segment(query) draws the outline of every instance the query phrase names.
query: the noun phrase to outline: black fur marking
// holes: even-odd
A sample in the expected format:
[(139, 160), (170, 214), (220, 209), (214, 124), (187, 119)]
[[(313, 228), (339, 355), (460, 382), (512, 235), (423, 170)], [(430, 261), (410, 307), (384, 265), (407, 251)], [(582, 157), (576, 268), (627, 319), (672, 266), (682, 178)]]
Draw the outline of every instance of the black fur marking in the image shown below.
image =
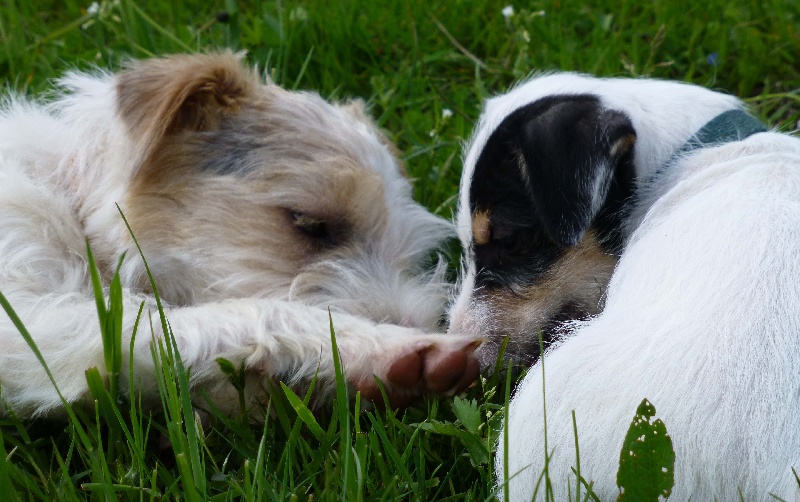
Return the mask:
[(490, 136), (477, 161), (470, 189), (471, 211), (488, 210), (490, 223), (490, 242), (473, 246), (478, 274), (478, 285), (488, 286), (515, 283), (532, 284), (550, 269), (568, 247), (575, 246), (588, 228), (594, 228), (605, 251), (618, 255), (622, 246), (621, 226), (625, 205), (633, 193), (634, 181), (633, 151), (628, 149), (615, 156), (612, 149), (617, 142), (635, 133), (629, 119), (622, 113), (603, 109), (598, 98), (590, 95), (562, 95), (538, 100), (510, 113)]
[(200, 161), (197, 166), (200, 170), (217, 175), (225, 176), (230, 175), (245, 175), (257, 171), (263, 161), (262, 157), (265, 155), (265, 148), (260, 141), (245, 134), (241, 134), (235, 131), (223, 130), (201, 133), (195, 135), (197, 151), (201, 152)]

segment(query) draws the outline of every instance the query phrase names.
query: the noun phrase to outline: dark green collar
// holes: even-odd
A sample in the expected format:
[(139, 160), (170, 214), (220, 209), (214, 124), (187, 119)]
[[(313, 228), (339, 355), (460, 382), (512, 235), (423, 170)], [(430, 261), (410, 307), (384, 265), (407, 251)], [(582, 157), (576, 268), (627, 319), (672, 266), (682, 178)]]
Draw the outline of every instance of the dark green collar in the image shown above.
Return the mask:
[(736, 109), (724, 112), (717, 116), (707, 123), (674, 154), (673, 158), (700, 148), (743, 140), (753, 134), (768, 131), (767, 127), (760, 121), (744, 111)]
[(768, 131), (767, 127), (761, 122), (743, 110), (735, 109), (721, 113), (708, 122), (673, 154), (665, 164), (658, 168), (650, 178), (647, 184), (651, 186), (668, 171), (673, 163), (683, 155), (702, 148), (743, 140), (753, 134)]

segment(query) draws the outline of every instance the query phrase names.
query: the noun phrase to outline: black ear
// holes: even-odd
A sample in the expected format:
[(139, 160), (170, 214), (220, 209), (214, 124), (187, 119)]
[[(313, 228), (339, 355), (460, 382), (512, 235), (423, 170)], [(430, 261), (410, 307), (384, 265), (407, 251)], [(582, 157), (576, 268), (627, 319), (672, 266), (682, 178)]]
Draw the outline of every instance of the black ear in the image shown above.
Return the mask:
[(629, 160), (635, 140), (635, 132), (628, 117), (620, 112), (604, 109), (595, 96), (556, 96), (537, 101), (516, 111), (505, 120), (511, 148), (517, 152), (520, 172), (530, 194), (534, 212), (543, 228), (552, 240), (562, 247), (573, 246), (578, 242), (605, 204), (618, 163), (624, 158)]

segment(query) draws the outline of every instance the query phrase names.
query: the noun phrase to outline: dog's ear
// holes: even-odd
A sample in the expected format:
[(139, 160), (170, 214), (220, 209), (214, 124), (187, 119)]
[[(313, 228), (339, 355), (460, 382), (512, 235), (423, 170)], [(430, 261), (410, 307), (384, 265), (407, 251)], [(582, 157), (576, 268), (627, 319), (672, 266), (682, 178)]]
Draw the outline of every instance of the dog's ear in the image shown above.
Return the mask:
[(579, 241), (605, 203), (618, 163), (623, 159), (629, 160), (636, 138), (634, 129), (628, 117), (623, 113), (603, 108), (597, 99), (591, 96), (552, 97), (547, 103), (538, 102), (528, 109), (520, 110), (513, 133), (515, 137), (513, 143), (518, 155), (519, 168), (529, 191), (538, 220), (551, 239), (561, 247), (573, 246)]
[(252, 95), (260, 80), (254, 72), (243, 67), (238, 56), (227, 52), (207, 55), (181, 55), (135, 62), (118, 75), (116, 83), (117, 111), (136, 143), (146, 151), (158, 144), (163, 137), (186, 131), (204, 131), (216, 129), (226, 115), (238, 113), (243, 102)]

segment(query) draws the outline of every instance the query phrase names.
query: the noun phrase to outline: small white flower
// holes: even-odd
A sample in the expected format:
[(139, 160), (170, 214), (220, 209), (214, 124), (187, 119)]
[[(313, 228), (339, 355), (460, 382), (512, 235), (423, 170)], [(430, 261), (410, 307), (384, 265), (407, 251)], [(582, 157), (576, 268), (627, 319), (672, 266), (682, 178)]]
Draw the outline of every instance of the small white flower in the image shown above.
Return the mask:
[(446, 120), (453, 116), (453, 114), (452, 110), (446, 108), (442, 110), (442, 118)]
[(100, 11), (100, 6), (98, 2), (92, 2), (86, 10), (87, 14), (93, 16), (97, 15)]
[(514, 9), (512, 5), (508, 5), (504, 8), (503, 8), (501, 12), (503, 16), (507, 19), (513, 16), (515, 12), (514, 13)]
[(435, 138), (437, 134), (437, 131), (434, 129), (429, 132), (429, 136), (432, 138)]
[(307, 11), (302, 7), (296, 7), (290, 11), (289, 17), (290, 21), (296, 22), (300, 22), (307, 21), (309, 17)]

